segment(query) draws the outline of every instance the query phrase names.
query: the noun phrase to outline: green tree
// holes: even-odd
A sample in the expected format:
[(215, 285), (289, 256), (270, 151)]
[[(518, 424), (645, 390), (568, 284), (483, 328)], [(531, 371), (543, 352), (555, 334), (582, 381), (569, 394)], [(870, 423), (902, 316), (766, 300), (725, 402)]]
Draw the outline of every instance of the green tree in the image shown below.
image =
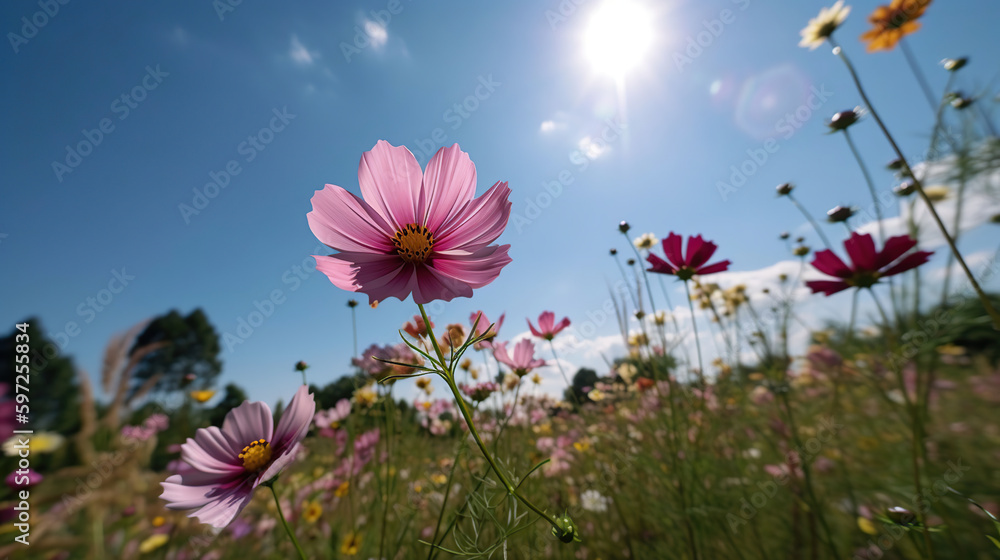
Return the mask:
[(15, 371), (16, 346), (24, 343), (24, 336), (19, 342), (16, 336), (23, 333), (15, 327), (9, 335), (0, 339), (0, 360), (3, 373), (0, 382), (7, 384), (6, 398), (12, 398), (18, 382), (29, 389), (29, 413), (31, 428), (38, 431), (47, 430), (67, 434), (74, 432), (79, 425), (79, 394), (76, 369), (71, 359), (62, 355), (58, 345), (47, 338), (38, 318), (30, 318), (23, 322), (30, 324), (26, 330), (30, 370), (27, 386), (23, 377), (19, 380)]
[(184, 384), (185, 376), (192, 373), (195, 377), (195, 386), (203, 389), (211, 387), (221, 371), (222, 365), (219, 355), (221, 349), (217, 332), (201, 309), (196, 309), (185, 317), (175, 310), (154, 319), (135, 340), (130, 355), (146, 345), (165, 341), (164, 346), (146, 356), (139, 362), (133, 377), (133, 392), (147, 380), (158, 373), (163, 375), (152, 391), (159, 392), (171, 392), (180, 389)]
[(583, 388), (593, 387), (600, 378), (595, 370), (588, 368), (580, 368), (576, 373), (573, 378), (571, 387), (565, 390), (564, 399), (571, 403), (576, 402), (583, 403), (588, 401)]

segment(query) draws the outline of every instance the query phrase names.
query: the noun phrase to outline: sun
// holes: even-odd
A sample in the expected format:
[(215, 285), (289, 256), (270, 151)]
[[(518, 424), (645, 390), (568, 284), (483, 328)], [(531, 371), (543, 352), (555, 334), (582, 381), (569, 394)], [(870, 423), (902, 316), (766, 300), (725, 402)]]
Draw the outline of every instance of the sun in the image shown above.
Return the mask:
[(653, 37), (650, 12), (641, 5), (628, 0), (606, 0), (592, 15), (584, 35), (584, 54), (596, 71), (617, 78), (621, 78), (639, 63), (651, 46)]

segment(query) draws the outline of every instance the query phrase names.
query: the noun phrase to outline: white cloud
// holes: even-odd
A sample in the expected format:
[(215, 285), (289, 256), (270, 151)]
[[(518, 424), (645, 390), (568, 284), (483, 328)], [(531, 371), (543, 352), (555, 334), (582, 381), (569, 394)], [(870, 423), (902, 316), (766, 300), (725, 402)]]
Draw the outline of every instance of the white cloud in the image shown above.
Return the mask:
[(304, 66), (308, 66), (313, 64), (321, 55), (317, 52), (308, 50), (301, 42), (294, 33), (291, 37), (291, 43), (289, 53), (289, 55), (295, 63)]
[(386, 44), (388, 40), (388, 34), (385, 26), (373, 20), (365, 19), (363, 23), (363, 27), (372, 47), (377, 50), (381, 50)]

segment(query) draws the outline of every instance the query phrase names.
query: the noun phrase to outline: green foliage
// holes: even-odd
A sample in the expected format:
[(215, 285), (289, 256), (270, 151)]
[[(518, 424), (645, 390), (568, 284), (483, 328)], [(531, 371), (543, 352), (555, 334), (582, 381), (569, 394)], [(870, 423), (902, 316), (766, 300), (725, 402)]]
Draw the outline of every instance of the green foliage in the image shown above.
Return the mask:
[(194, 386), (203, 389), (211, 387), (221, 371), (222, 365), (219, 355), (221, 349), (217, 332), (201, 309), (196, 309), (185, 316), (174, 310), (153, 320), (137, 338), (130, 352), (130, 356), (144, 346), (160, 342), (168, 343), (163, 347), (149, 354), (137, 366), (133, 380), (133, 392), (145, 381), (158, 373), (163, 374), (153, 391), (167, 393), (180, 389), (184, 384), (184, 376), (192, 373), (195, 377)]

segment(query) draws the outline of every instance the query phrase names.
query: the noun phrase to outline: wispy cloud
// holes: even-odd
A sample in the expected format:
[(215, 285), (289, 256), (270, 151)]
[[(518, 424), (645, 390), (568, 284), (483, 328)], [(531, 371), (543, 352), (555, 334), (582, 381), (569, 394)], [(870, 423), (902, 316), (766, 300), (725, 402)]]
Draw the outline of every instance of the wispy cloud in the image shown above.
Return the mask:
[(313, 64), (321, 55), (317, 52), (308, 50), (302, 43), (294, 33), (291, 37), (291, 42), (289, 51), (289, 55), (295, 63), (304, 66), (308, 66)]

